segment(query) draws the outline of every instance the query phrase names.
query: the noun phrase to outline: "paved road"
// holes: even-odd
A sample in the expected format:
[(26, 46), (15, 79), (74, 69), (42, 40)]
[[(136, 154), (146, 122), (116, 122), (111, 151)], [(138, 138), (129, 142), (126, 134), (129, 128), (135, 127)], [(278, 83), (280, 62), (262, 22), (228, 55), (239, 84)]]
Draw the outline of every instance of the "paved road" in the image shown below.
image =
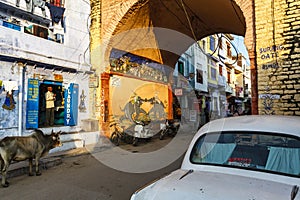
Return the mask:
[[(157, 170), (153, 172), (141, 173), (132, 173), (122, 172), (111, 168), (103, 164), (91, 154), (87, 151), (79, 155), (62, 157), (63, 163), (60, 165), (42, 171), (42, 176), (36, 176), (30, 177), (26, 175), (10, 178), (10, 187), (6, 188), (0, 187), (0, 200), (16, 200), (20, 199), (25, 200), (36, 200), (34, 199), (43, 200), (53, 199), (58, 200), (76, 200), (87, 199), (91, 200), (95, 199), (104, 200), (128, 200), (134, 191), (145, 184), (179, 167), (182, 159), (182, 156), (170, 165), (162, 169)], [(134, 147), (131, 145), (126, 145), (122, 146), (126, 151), (130, 151), (135, 153), (144, 151), (150, 148), (162, 146), (171, 141), (167, 139), (163, 141), (156, 140), (148, 143), (140, 143), (138, 147)]]

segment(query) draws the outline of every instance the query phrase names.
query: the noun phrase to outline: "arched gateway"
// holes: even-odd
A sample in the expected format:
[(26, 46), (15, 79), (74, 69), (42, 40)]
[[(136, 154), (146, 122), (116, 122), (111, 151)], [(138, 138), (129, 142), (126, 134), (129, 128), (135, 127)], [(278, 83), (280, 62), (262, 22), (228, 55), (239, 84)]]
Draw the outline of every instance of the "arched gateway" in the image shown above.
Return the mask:
[[(300, 115), (299, 80), (300, 76), (299, 65), (299, 36), (299, 24), (296, 19), (300, 16), (296, 11), (300, 6), (299, 1), (272, 0), (266, 1), (246, 0), (172, 0), (121, 0), (111, 1), (91, 0), (91, 63), (99, 75), (109, 64), (109, 57), (112, 49), (114, 48), (146, 58), (168, 66), (174, 66), (180, 55), (194, 42), (214, 33), (229, 33), (245, 36), (245, 43), (250, 59), (252, 90), (252, 114), (277, 114)], [(99, 107), (97, 111), (101, 114), (107, 102), (103, 96), (107, 95), (104, 90), (98, 90), (98, 99), (96, 103)], [(102, 81), (103, 85), (110, 78), (103, 75)]]
[[(246, 41), (251, 48), (253, 46), (251, 42), (253, 36), (251, 28), (252, 16), (252, 7), (251, 2), (227, 0), (188, 0), (177, 0), (173, 1), (159, 0), (129, 0), (107, 1), (91, 0), (91, 62), (93, 67), (97, 70), (98, 74), (104, 71), (109, 65), (109, 59), (112, 49), (116, 49), (131, 53), (171, 67), (174, 67), (179, 57), (183, 53), (196, 41), (213, 34), (218, 33), (230, 33), (243, 36), (246, 36)], [(109, 93), (109, 76), (103, 74), (101, 78), (101, 89), (97, 91), (96, 114), (101, 116), (102, 121), (107, 121), (110, 113), (106, 110), (112, 110), (112, 106), (108, 103), (111, 96)], [(249, 17), (246, 17), (244, 13), (249, 13)]]

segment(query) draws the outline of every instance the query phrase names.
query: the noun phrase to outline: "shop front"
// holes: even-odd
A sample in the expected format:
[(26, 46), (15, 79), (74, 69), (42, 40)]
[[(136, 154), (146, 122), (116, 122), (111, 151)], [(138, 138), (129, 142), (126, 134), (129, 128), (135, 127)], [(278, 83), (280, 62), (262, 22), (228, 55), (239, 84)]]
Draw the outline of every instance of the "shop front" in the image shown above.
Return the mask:
[(53, 126), (73, 126), (77, 125), (78, 111), (78, 104), (79, 88), (79, 84), (73, 83), (67, 85), (60, 81), (45, 80), (33, 79), (28, 79), (27, 103), (26, 116), (26, 129), (40, 128), (49, 126), (49, 124), (46, 124), (46, 99), (45, 97), (48, 87), (52, 87), (53, 92), (55, 96), (54, 107), (54, 122)]

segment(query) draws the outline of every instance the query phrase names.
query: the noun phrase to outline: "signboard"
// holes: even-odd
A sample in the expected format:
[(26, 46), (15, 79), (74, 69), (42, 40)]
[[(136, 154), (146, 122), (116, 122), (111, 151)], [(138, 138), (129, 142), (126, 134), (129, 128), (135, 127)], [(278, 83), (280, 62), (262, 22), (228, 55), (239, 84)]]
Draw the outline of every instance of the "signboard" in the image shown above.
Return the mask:
[(195, 110), (190, 110), (190, 121), (196, 122), (195, 121), (197, 120), (197, 111)]
[(27, 129), (32, 128), (38, 128), (38, 124), (39, 102), (39, 80), (37, 79), (28, 79), (28, 85), (27, 100), (26, 123), (26, 127)]
[(79, 85), (77, 84), (71, 83), (69, 87), (65, 91), (65, 96), (64, 115), (64, 125), (67, 126), (72, 126), (77, 125), (78, 111), (78, 103), (79, 89)]
[(178, 96), (182, 96), (183, 93), (181, 88), (179, 89), (175, 89), (175, 95)]
[(63, 80), (63, 76), (60, 74), (54, 74), (53, 77), (54, 75), (54, 80), (57, 81), (58, 81), (62, 82)]
[(99, 85), (99, 80), (98, 76), (90, 76), (89, 79), (89, 88), (97, 88)]

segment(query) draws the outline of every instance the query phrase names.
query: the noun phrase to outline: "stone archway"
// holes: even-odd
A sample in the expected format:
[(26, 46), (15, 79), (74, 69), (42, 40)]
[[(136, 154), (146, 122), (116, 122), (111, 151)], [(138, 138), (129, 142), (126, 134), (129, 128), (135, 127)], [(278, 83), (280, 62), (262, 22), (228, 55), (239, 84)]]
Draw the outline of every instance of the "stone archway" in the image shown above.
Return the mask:
[[(254, 1), (232, 0), (177, 0), (173, 1), (161, 0), (125, 0), (107, 1), (91, 0), (91, 25), (90, 29), (91, 35), (91, 62), (96, 71), (100, 72), (105, 70), (105, 68), (108, 64), (110, 49), (116, 47), (134, 54), (142, 56), (169, 66), (174, 66), (180, 55), (194, 42), (214, 33), (230, 33), (243, 36), (245, 37), (245, 44), (249, 54), (251, 63), (252, 79), (252, 88), (256, 88), (256, 73), (254, 35), (255, 35), (253, 25), (254, 19), (253, 15)], [(257, 91), (252, 91), (254, 105), (252, 113), (256, 114), (256, 101)], [(161, 35), (157, 34), (163, 29), (168, 31)], [(164, 49), (165, 46), (175, 50), (170, 52), (169, 49)], [(176, 32), (175, 36), (169, 32), (170, 31)], [(180, 40), (180, 46), (175, 41)], [(174, 46), (168, 47), (173, 44)]]

